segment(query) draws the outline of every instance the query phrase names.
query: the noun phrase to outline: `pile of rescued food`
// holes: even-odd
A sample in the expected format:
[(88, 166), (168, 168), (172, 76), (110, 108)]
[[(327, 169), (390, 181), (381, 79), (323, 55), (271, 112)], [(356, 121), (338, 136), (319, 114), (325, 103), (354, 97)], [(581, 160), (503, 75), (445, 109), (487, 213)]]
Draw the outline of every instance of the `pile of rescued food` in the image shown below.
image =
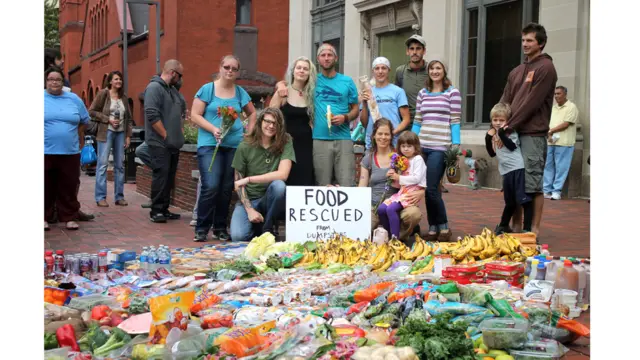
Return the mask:
[[(559, 359), (569, 350), (564, 346), (589, 333), (589, 328), (570, 317), (569, 310), (545, 280), (524, 279), (532, 258), (544, 263), (536, 247), (523, 245), (518, 238), (508, 235), (496, 236), (486, 229), (479, 235), (466, 237), (454, 243), (429, 243), (417, 237), (411, 249), (396, 240), (378, 244), (336, 236), (331, 240), (305, 243), (278, 242), (268, 233), (254, 239), (246, 246), (211, 246), (195, 249), (172, 249), (170, 266), (150, 269), (137, 259), (130, 259), (122, 264), (123, 270), (112, 267), (102, 271), (79, 274), (69, 271), (48, 273), (45, 282), (45, 359), (284, 359), (355, 359), (387, 360), (396, 359), (496, 359)], [(585, 298), (578, 296), (575, 303), (586, 308)]]

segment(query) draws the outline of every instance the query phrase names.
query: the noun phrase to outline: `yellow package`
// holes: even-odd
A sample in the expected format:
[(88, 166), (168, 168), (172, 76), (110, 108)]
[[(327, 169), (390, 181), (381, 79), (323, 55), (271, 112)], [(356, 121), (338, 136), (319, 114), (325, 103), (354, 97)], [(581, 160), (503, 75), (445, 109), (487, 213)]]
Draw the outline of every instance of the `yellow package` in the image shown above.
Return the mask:
[(195, 295), (194, 291), (180, 292), (154, 297), (149, 300), (149, 304), (152, 315), (152, 323), (150, 329), (150, 344), (165, 344), (166, 338), (170, 330), (174, 328), (179, 328), (183, 331), (187, 331), (187, 326), (189, 319), (189, 310), (194, 301)]
[(275, 327), (276, 323), (274, 320), (253, 328), (247, 328), (235, 327), (226, 332), (214, 340), (214, 345), (219, 345), (220, 349), (239, 358), (256, 354), (270, 345), (270, 340), (266, 333)]

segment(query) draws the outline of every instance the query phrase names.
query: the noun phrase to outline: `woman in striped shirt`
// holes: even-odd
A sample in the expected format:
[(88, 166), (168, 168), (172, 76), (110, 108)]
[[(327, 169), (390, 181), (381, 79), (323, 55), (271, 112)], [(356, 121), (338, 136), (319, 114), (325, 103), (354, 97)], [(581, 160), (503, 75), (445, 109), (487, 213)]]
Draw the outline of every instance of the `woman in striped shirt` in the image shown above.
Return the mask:
[(428, 240), (449, 241), (452, 235), (448, 225), (446, 210), (439, 188), (439, 184), (444, 174), (445, 168), (445, 151), (452, 145), (460, 145), (460, 137), (461, 97), (459, 90), (452, 85), (448, 77), (444, 64), (438, 60), (432, 60), (428, 65), (428, 77), (424, 88), (418, 93), (416, 101), (416, 111), (412, 129), (419, 137), (423, 155), (427, 168), (426, 206), (429, 225)]

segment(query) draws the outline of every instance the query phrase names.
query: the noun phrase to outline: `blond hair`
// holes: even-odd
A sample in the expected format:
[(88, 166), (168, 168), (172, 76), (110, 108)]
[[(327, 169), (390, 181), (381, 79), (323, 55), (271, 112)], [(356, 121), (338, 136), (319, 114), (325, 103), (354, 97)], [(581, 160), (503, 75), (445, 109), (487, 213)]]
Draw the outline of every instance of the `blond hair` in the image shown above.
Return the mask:
[(510, 118), (511, 114), (511, 109), (509, 105), (505, 103), (500, 102), (493, 106), (490, 113), (490, 119), (493, 119), (494, 117), (502, 115), (503, 116), (508, 120)]
[(315, 66), (313, 62), (308, 58), (304, 56), (300, 56), (291, 63), (290, 67), (285, 75), (285, 79), (287, 83), (291, 86), (294, 81), (294, 73), (297, 62), (304, 61), (309, 65), (309, 77), (302, 90), (304, 100), (307, 105), (307, 113), (310, 120), (310, 125), (313, 126), (314, 112), (314, 99), (317, 75), (317, 71)]

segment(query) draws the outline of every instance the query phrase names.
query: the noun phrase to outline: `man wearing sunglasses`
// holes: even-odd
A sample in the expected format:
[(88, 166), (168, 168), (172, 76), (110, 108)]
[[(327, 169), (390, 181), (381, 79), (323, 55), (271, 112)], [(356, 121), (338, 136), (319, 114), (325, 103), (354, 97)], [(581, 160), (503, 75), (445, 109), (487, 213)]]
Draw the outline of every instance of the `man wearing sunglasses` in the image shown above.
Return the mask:
[(153, 77), (144, 92), (145, 130), (145, 140), (148, 145), (152, 172), (150, 221), (157, 223), (164, 223), (168, 220), (179, 219), (181, 215), (169, 212), (170, 198), (170, 193), (174, 183), (180, 149), (184, 143), (184, 138), (182, 130), (182, 123), (183, 101), (175, 87), (182, 80), (183, 66), (178, 60), (168, 60), (164, 65), (162, 73)]

